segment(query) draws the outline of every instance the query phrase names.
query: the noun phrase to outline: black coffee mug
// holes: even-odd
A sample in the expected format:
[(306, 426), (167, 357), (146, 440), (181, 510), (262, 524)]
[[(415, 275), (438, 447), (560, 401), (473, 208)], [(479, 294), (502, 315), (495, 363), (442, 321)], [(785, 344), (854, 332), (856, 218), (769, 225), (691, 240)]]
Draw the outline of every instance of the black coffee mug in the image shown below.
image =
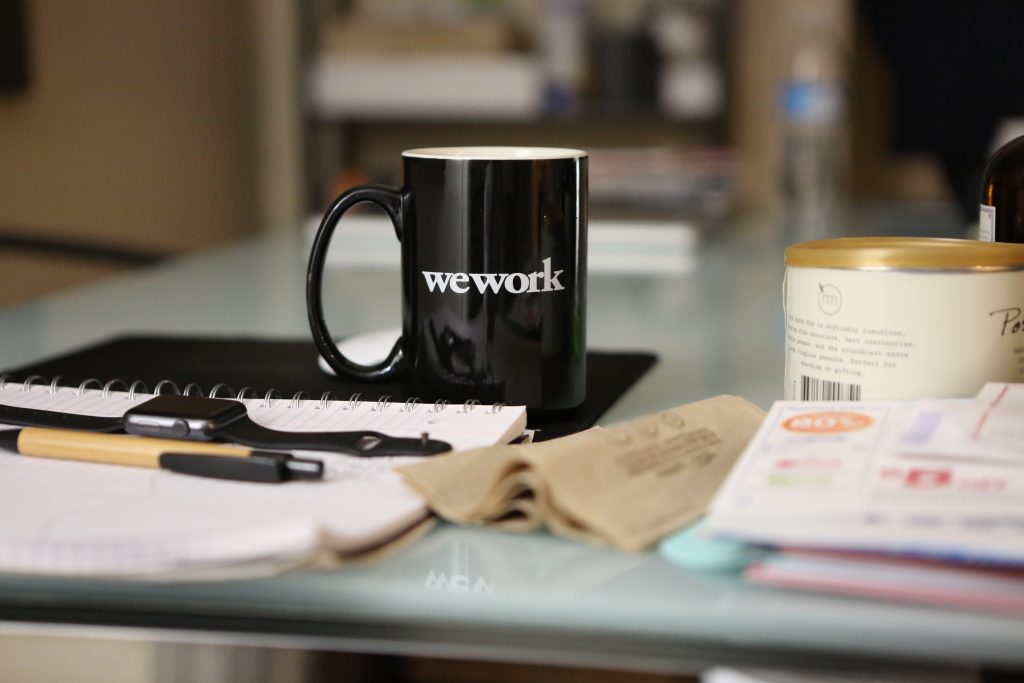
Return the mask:
[[(401, 189), (369, 185), (352, 188), (337, 198), (324, 216), (314, 240), (307, 276), (307, 305), (312, 335), (323, 358), (340, 376), (369, 381), (400, 381), (425, 400), (500, 402), (554, 410), (576, 407), (584, 400), (586, 351), (587, 155), (579, 150), (546, 148), (468, 147), (415, 149), (403, 153), (404, 185)], [(389, 215), (401, 244), (403, 333), (384, 362), (364, 367), (341, 354), (324, 322), (322, 291), (324, 259), (333, 232), (346, 209), (363, 202), (375, 203)]]

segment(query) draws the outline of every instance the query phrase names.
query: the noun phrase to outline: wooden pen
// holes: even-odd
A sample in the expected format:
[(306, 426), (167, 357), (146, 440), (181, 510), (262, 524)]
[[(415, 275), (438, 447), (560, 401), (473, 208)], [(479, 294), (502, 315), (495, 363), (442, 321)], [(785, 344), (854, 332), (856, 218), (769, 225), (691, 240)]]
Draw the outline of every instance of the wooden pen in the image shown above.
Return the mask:
[(322, 461), (294, 457), (288, 453), (261, 451), (233, 445), (58, 429), (27, 427), (0, 431), (0, 448), (28, 456), (140, 467), (161, 468), (192, 475), (256, 482), (279, 482), (291, 479), (319, 479), (324, 474)]

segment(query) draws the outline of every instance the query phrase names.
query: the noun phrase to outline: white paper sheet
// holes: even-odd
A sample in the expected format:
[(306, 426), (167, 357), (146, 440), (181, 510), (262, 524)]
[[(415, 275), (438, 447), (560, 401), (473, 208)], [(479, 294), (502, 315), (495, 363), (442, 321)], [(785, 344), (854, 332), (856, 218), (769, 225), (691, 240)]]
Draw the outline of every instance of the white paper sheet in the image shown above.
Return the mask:
[(277, 559), (299, 559), (326, 547), (353, 553), (400, 534), (427, 515), (426, 504), (389, 469), (390, 462), (319, 454), (328, 466), (324, 481), (267, 485), (192, 477), (161, 470), (44, 459), (0, 453), (0, 549), (0, 571), (107, 575), (140, 574)]

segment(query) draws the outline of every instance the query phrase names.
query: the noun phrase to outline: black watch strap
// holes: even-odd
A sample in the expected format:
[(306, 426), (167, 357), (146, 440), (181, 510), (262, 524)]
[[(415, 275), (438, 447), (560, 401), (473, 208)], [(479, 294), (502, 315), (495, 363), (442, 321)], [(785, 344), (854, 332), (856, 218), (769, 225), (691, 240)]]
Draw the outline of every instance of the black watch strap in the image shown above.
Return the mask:
[(216, 438), (257, 448), (287, 450), (320, 450), (338, 452), (360, 456), (420, 455), (433, 455), (449, 451), (451, 447), (448, 443), (423, 436), (419, 438), (394, 437), (371, 431), (321, 432), (293, 432), (276, 430), (264, 427), (246, 416), (226, 424), (215, 433)]
[(18, 426), (70, 429), (97, 432), (117, 432), (122, 430), (123, 421), (121, 416), (110, 417), (93, 416), (6, 405), (0, 404), (0, 423)]
[[(291, 432), (265, 428), (245, 415), (221, 427), (212, 437), (261, 449), (280, 450), (319, 450), (337, 452), (360, 456), (433, 455), (452, 450), (448, 443), (423, 436), (419, 438), (394, 437), (371, 431), (323, 432)], [(0, 404), (0, 424), (19, 426), (71, 429), (96, 432), (123, 432), (124, 422), (122, 417), (107, 417), (76, 414)]]

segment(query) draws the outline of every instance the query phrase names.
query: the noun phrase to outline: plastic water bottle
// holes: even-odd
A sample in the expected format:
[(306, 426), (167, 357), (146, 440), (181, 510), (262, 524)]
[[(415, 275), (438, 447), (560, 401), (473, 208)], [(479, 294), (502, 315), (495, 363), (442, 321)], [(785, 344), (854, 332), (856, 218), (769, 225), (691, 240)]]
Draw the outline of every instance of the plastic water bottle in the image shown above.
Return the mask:
[(587, 62), (587, 5), (584, 0), (551, 0), (544, 5), (545, 11), (540, 37), (546, 83), (544, 101), (546, 111), (551, 114), (566, 115), (576, 113), (582, 105), (582, 91), (586, 80)]
[(779, 108), (783, 123), (782, 193), (788, 209), (799, 218), (822, 219), (835, 210), (844, 178), (846, 103), (843, 57), (839, 39), (828, 17), (811, 7), (798, 15), (790, 67), (779, 93)]

